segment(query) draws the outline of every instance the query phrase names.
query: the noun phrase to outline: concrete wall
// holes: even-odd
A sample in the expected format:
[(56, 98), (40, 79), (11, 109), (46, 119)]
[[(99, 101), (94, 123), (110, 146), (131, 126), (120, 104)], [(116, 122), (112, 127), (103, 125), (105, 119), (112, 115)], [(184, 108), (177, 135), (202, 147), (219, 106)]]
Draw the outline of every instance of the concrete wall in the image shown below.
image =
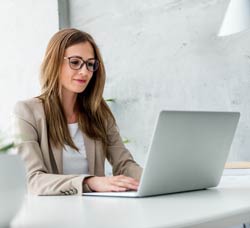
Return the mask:
[(226, 38), (220, 38), (216, 36), (229, 0), (159, 0), (155, 1), (143, 0), (130, 1), (126, 0), (117, 1), (111, 0), (104, 1), (100, 0), (91, 1), (71, 0), (70, 5), (70, 20), (71, 26), (90, 32), (95, 38), (102, 52), (107, 70), (107, 80), (105, 94), (105, 98), (115, 98), (116, 102), (110, 105), (118, 121), (122, 136), (129, 138), (131, 142), (128, 147), (139, 162), (143, 164), (157, 114), (161, 109), (188, 110), (210, 110), (241, 111), (241, 117), (235, 140), (232, 146), (229, 160), (250, 160), (250, 44), (250, 32), (246, 32)]
[(40, 94), (39, 75), (39, 68), (48, 42), (50, 38), (58, 29), (58, 17), (57, 0), (47, 0), (39, 1), (27, 0), (23, 1), (15, 0), (9, 0), (7, 1), (1, 1), (0, 14), (0, 24), (1, 30), (0, 41), (1, 45), (0, 66), (0, 131), (6, 134), (10, 126), (10, 114), (16, 101), (29, 98)]

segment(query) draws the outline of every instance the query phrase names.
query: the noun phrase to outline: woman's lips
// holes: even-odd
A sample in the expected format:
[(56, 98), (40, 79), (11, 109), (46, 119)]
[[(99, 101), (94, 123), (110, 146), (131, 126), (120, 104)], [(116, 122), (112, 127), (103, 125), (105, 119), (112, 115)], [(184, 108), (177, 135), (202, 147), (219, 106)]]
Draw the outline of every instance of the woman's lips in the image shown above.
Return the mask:
[(81, 84), (85, 84), (87, 80), (78, 79), (74, 79), (75, 81)]

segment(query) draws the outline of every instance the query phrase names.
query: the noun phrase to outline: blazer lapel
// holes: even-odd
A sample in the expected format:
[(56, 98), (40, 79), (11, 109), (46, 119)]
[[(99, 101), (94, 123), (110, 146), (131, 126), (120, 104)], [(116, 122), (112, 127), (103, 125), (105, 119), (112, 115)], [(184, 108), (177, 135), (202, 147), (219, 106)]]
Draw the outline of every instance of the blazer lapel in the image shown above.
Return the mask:
[(44, 111), (44, 107), (41, 102), (40, 104), (42, 105), (42, 117), (43, 129), (46, 129), (45, 132), (46, 130), (48, 141), (47, 140), (48, 145), (48, 149), (50, 162), (52, 167), (52, 171), (55, 173), (61, 174), (63, 173), (63, 169), (62, 152), (62, 148), (54, 146), (54, 144), (50, 142), (49, 141), (49, 135), (47, 127), (46, 119)]
[(62, 152), (62, 148), (56, 147), (52, 144), (54, 143), (51, 144), (51, 149), (54, 157), (57, 168), (59, 174), (62, 174), (63, 172)]
[(87, 159), (89, 168), (89, 173), (90, 175), (94, 175), (95, 173), (95, 142), (94, 140), (90, 138), (84, 133), (83, 136), (84, 134), (84, 141), (86, 152)]

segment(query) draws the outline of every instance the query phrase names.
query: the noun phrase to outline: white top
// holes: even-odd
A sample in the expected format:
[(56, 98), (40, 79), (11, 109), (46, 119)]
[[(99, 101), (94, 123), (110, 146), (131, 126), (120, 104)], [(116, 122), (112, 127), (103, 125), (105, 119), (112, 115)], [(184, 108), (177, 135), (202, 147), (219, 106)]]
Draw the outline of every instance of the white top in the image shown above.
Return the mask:
[(69, 131), (73, 141), (79, 150), (79, 152), (67, 145), (65, 145), (65, 149), (63, 149), (63, 174), (87, 174), (89, 173), (88, 168), (88, 164), (87, 160), (85, 147), (84, 142), (83, 135), (79, 128), (78, 123), (74, 123), (72, 124), (68, 124)]

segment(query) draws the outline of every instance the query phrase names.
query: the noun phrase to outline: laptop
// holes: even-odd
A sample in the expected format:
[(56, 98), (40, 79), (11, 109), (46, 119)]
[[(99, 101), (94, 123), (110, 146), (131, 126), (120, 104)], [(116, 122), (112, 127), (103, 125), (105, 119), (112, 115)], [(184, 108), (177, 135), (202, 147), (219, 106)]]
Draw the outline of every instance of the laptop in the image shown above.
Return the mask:
[(84, 196), (106, 196), (129, 197), (142, 197), (166, 194), (189, 191), (205, 189), (217, 186), (221, 178), (234, 136), (239, 119), (241, 113), (235, 112), (218, 112), (196, 111), (161, 111), (157, 119), (153, 135), (145, 163), (139, 186), (137, 191), (115, 192), (99, 192), (83, 193)]

